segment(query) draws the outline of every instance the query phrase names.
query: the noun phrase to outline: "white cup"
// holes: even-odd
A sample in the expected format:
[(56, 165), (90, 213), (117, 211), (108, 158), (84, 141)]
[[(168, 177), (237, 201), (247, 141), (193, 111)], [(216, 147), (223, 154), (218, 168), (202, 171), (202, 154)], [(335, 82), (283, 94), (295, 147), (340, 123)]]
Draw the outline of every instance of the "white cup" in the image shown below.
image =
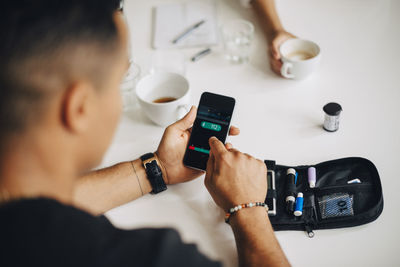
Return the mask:
[[(140, 105), (147, 117), (155, 123), (162, 126), (166, 126), (177, 121), (185, 115), (189, 110), (190, 91), (189, 84), (186, 78), (176, 73), (164, 72), (159, 71), (146, 76), (139, 81), (136, 87), (136, 94)], [(173, 101), (161, 103), (153, 102), (162, 98), (176, 98)]]
[(299, 39), (289, 39), (282, 44), (279, 48), (283, 64), (281, 68), (281, 73), (283, 77), (291, 79), (296, 79), (300, 80), (306, 78), (316, 70), (319, 64), (321, 56), (319, 46), (315, 43), (311, 41)]

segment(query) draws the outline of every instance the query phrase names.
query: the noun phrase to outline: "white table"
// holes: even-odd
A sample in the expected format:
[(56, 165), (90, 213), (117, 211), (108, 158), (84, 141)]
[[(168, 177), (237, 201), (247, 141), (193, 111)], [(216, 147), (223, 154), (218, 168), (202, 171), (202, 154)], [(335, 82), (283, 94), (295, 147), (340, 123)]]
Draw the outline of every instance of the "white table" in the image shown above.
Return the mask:
[[(187, 62), (186, 74), (193, 92), (193, 104), (197, 104), (200, 95), (205, 89), (237, 98), (237, 104), (234, 124), (241, 128), (241, 135), (230, 140), (234, 146), (261, 159), (274, 159), (282, 165), (313, 164), (324, 161), (349, 156), (366, 157), (375, 163), (380, 173), (383, 185), (385, 204), (383, 213), (375, 222), (359, 227), (335, 230), (319, 230), (312, 240), (300, 231), (277, 232), (277, 236), (291, 263), (296, 266), (400, 266), (398, 243), (400, 236), (400, 179), (399, 175), (400, 155), (400, 67), (400, 1), (379, 0), (325, 1), (313, 0), (293, 1), (283, 0), (278, 2), (277, 7), (284, 26), (294, 34), (318, 43), (322, 50), (322, 63), (318, 72), (308, 80), (297, 82), (279, 78), (269, 70), (266, 52), (267, 46), (252, 10), (241, 8), (236, 0), (217, 0), (220, 23), (232, 18), (242, 18), (252, 21), (256, 26), (256, 38), (253, 48), (250, 63), (246, 65), (229, 65), (218, 51), (195, 63)], [(223, 222), (223, 212), (216, 207), (203, 185), (203, 176), (189, 183), (169, 187), (168, 191), (157, 196), (149, 195), (108, 212), (107, 215), (116, 226), (127, 229), (142, 227), (172, 227), (178, 230), (185, 241), (197, 243), (200, 250), (211, 258), (224, 261), (225, 266), (237, 266), (236, 253), (233, 235), (228, 225)], [(134, 159), (146, 152), (155, 150), (164, 129), (153, 125), (137, 106), (123, 116), (113, 143), (105, 157), (102, 166), (107, 166), (121, 161)], [(129, 22), (134, 57), (144, 71), (148, 70), (153, 52), (151, 46), (152, 18), (152, 7), (161, 3), (178, 2), (157, 0), (147, 1), (127, 0), (125, 12)], [(344, 109), (339, 131), (335, 133), (325, 132), (321, 127), (323, 116), (322, 106), (331, 101), (339, 102)], [(200, 49), (189, 49), (182, 52), (188, 57)]]

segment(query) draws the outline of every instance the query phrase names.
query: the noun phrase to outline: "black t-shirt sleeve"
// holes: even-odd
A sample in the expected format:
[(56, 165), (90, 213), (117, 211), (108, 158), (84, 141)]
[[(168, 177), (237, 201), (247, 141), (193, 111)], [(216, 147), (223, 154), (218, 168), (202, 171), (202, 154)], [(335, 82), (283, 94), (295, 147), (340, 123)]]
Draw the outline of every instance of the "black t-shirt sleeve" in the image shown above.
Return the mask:
[(183, 243), (177, 232), (171, 229), (146, 229), (124, 230), (115, 228), (105, 216), (96, 217), (76, 208), (62, 204), (50, 199), (28, 199), (9, 203), (0, 207), (0, 266), (39, 266), (43, 267), (52, 266), (64, 267), (97, 266), (127, 267), (148, 266), (152, 267), (167, 266), (178, 267), (182, 266), (201, 267), (222, 266), (217, 262), (213, 262), (198, 251), (195, 245)]
[(202, 267), (220, 267), (221, 263), (212, 261), (198, 251), (196, 245), (183, 243), (177, 231), (170, 229), (152, 229), (148, 228), (144, 229), (129, 230), (129, 231), (117, 229), (113, 227), (113, 229), (108, 235), (108, 240), (103, 240), (105, 241), (101, 258), (99, 262), (99, 266), (149, 266), (153, 267), (166, 266), (170, 266), (177, 267), (181, 266)]

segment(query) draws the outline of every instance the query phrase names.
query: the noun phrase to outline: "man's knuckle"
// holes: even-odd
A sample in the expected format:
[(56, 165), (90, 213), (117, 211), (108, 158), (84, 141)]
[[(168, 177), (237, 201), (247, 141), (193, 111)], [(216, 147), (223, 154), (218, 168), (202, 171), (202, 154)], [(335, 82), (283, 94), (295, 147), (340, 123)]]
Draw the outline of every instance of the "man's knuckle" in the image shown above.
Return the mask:
[(237, 158), (238, 157), (240, 157), (241, 153), (239, 151), (235, 150), (233, 152), (233, 156)]
[(221, 159), (226, 160), (229, 158), (229, 153), (228, 155), (227, 151), (222, 151), (220, 154)]

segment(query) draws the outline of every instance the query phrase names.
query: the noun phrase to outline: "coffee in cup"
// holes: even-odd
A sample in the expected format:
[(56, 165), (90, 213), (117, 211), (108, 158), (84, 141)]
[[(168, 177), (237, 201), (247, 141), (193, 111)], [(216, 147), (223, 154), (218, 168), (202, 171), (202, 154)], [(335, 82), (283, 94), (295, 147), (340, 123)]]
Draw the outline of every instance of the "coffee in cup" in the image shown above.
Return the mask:
[(136, 87), (136, 94), (140, 105), (147, 117), (155, 123), (162, 126), (166, 126), (173, 123), (183, 117), (189, 110), (190, 91), (189, 84), (186, 78), (179, 74), (175, 73), (159, 71), (146, 76), (139, 81)]
[(303, 79), (307, 77), (316, 70), (319, 64), (321, 56), (320, 53), (320, 49), (318, 45), (311, 41), (299, 39), (289, 39), (283, 43), (280, 47), (280, 51), (282, 63), (281, 72), (282, 76), (286, 78), (295, 79)]
[(306, 51), (294, 51), (286, 56), (288, 59), (293, 60), (305, 60), (310, 59), (314, 57), (314, 55)]
[(176, 100), (176, 98), (172, 97), (162, 97), (160, 98), (159, 98), (153, 101), (153, 103), (166, 103), (171, 102)]

